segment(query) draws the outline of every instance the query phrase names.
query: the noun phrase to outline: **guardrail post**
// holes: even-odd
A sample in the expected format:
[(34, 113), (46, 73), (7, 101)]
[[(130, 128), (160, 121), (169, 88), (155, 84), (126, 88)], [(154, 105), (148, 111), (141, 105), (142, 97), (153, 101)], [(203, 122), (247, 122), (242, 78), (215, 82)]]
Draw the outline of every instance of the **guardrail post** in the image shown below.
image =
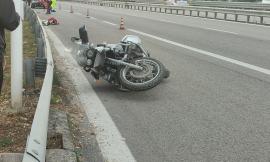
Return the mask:
[(35, 85), (34, 72), (33, 68), (34, 66), (33, 59), (28, 59), (30, 58), (24, 60), (25, 81), (25, 84), (27, 88), (32, 87), (36, 86)]
[(192, 10), (189, 11), (189, 16), (192, 16)]
[(247, 23), (251, 22), (250, 21), (250, 15), (247, 15)]
[(217, 12), (214, 12), (214, 17), (216, 20), (217, 16)]
[(23, 1), (19, 0), (14, 0), (14, 3), (16, 10), (19, 14), (21, 18), (20, 20), (20, 24), (16, 30), (11, 33), (11, 101), (12, 109), (16, 111), (17, 112), (22, 111), (22, 100), (23, 80), (23, 37), (22, 33), (23, 33), (22, 23), (23, 13), (22, 9)]
[(238, 14), (235, 14), (235, 21), (238, 21)]
[(197, 17), (200, 17), (200, 11), (197, 11)]
[(35, 24), (35, 35), (36, 41), (37, 43), (37, 39), (40, 38), (40, 33), (41, 35), (40, 30), (41, 30), (38, 22)]
[(208, 11), (205, 11), (205, 17), (208, 18)]
[(260, 16), (260, 24), (263, 24), (263, 16)]
[(227, 20), (227, 13), (224, 13), (224, 20)]
[(44, 46), (44, 42), (42, 38), (38, 38), (37, 41), (37, 57), (42, 58), (46, 57), (45, 56)]

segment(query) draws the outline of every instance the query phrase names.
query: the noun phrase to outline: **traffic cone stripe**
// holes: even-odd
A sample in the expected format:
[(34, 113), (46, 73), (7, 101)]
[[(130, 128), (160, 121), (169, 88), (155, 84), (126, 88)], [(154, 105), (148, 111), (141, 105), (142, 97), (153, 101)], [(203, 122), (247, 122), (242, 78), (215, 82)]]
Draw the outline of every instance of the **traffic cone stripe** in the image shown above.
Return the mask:
[(120, 28), (118, 29), (123, 30), (125, 29), (124, 24), (124, 20), (121, 16), (121, 19)]

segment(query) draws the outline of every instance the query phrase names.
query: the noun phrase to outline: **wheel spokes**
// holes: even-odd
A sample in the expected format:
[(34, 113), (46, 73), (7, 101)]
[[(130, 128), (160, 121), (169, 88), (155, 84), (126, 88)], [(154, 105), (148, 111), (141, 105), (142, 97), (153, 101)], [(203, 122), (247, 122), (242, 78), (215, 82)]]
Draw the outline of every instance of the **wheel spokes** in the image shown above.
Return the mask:
[[(135, 70), (135, 69), (128, 68), (123, 71), (126, 80), (132, 83), (144, 83), (150, 81), (155, 78), (158, 74), (160, 69), (158, 64), (157, 63), (150, 60), (148, 60), (142, 59), (144, 60), (139, 60), (135, 61), (135, 63), (136, 65), (141, 66), (145, 68), (144, 74), (140, 74), (140, 72), (136, 71)], [(147, 73), (151, 73), (149, 74), (147, 76)], [(137, 77), (135, 76), (138, 75)], [(140, 75), (142, 76), (139, 76)], [(146, 76), (143, 76), (144, 75)]]

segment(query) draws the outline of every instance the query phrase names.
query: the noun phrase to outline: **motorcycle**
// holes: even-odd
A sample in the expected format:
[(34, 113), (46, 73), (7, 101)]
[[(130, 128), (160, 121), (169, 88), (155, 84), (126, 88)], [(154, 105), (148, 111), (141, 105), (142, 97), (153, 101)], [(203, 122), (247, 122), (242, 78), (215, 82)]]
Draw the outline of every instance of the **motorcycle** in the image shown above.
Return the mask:
[(79, 29), (79, 38), (75, 37), (71, 37), (71, 41), (77, 44), (79, 48), (76, 55), (76, 59), (78, 63), (86, 72), (90, 72), (90, 73), (97, 81), (101, 77), (120, 90), (125, 91), (138, 91), (147, 90), (152, 88), (158, 85), (164, 78), (168, 78), (170, 74), (169, 70), (158, 60), (150, 57), (150, 55), (142, 46), (140, 38), (136, 36), (132, 35), (127, 35), (122, 39), (120, 43), (114, 44), (109, 44), (105, 43), (94, 45), (89, 43), (87, 31), (85, 25)]

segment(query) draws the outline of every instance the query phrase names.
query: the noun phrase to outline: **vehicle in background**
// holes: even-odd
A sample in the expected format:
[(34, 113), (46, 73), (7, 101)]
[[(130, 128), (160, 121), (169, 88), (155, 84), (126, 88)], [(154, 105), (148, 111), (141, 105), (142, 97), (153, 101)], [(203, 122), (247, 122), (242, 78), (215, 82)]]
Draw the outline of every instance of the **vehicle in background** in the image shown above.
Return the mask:
[(44, 1), (38, 0), (32, 0), (31, 7), (32, 8), (36, 9), (35, 8), (41, 9), (45, 9), (45, 5)]

